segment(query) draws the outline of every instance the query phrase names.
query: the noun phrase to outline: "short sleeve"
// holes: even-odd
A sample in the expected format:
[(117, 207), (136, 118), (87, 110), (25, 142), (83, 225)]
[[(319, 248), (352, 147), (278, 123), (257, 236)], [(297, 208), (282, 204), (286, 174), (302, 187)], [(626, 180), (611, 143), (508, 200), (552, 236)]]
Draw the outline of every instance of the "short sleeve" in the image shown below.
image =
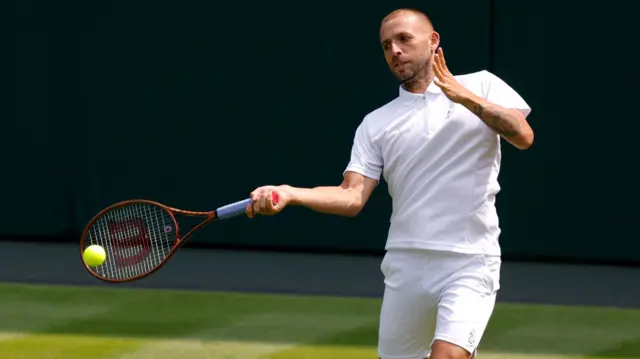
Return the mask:
[(352, 171), (362, 175), (379, 181), (380, 176), (382, 172), (383, 163), (382, 156), (378, 147), (372, 142), (370, 133), (367, 132), (366, 119), (357, 127), (352, 148), (350, 160), (346, 169), (345, 172)]
[(486, 99), (495, 104), (507, 108), (511, 108), (519, 110), (526, 117), (530, 114), (531, 109), (524, 99), (510, 86), (503, 80), (490, 72), (486, 71)]

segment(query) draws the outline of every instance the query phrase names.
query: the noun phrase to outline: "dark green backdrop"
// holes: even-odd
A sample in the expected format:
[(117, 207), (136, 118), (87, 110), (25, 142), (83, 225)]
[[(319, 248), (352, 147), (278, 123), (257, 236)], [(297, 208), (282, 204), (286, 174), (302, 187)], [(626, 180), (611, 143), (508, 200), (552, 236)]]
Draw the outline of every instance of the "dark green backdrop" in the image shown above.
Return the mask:
[[(449, 66), (456, 74), (489, 69), (510, 83), (534, 108), (530, 120), (536, 132), (536, 145), (526, 153), (505, 146), (499, 208), (503, 233), (501, 240), (506, 257), (549, 256), (570, 259), (640, 260), (630, 219), (634, 206), (616, 206), (608, 192), (621, 196), (633, 180), (618, 181), (616, 162), (611, 162), (608, 176), (592, 168), (601, 161), (628, 156), (615, 137), (599, 136), (598, 117), (584, 107), (576, 105), (582, 95), (571, 98), (552, 77), (560, 72), (549, 63), (549, 50), (564, 68), (575, 65), (576, 53), (552, 43), (542, 50), (539, 41), (554, 31), (553, 25), (537, 26), (546, 15), (544, 1), (531, 2), (526, 6), (505, 0), (471, 0), (461, 6), (457, 3), (410, 1), (398, 5), (380, 1), (361, 6), (317, 2), (311, 9), (294, 0), (278, 4), (253, 1), (235, 3), (191, 2), (60, 2), (16, 0), (10, 12), (9, 57), (3, 67), (8, 82), (0, 147), (5, 155), (0, 232), (7, 235), (72, 236), (76, 241), (84, 224), (100, 209), (116, 201), (143, 197), (184, 209), (205, 210), (246, 197), (256, 185), (285, 183), (303, 187), (338, 184), (349, 157), (354, 131), (364, 115), (397, 95), (398, 84), (386, 67), (378, 42), (378, 25), (385, 13), (401, 5), (427, 10), (441, 35)], [(378, 189), (362, 214), (354, 219), (318, 214), (302, 208), (292, 208), (277, 217), (253, 220), (235, 219), (209, 227), (191, 241), (268, 247), (291, 246), (298, 248), (382, 251), (391, 210), (385, 184)], [(598, 150), (580, 148), (585, 136), (598, 136)], [(571, 130), (582, 131), (582, 137), (570, 137)]]

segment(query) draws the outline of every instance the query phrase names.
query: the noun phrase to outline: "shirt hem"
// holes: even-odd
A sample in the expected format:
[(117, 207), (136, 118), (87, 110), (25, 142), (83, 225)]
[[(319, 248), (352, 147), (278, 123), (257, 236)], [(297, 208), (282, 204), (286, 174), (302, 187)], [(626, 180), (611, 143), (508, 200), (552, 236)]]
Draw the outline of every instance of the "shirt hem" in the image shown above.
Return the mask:
[(453, 252), (456, 253), (474, 255), (484, 255), (501, 256), (501, 249), (493, 249), (479, 248), (475, 246), (465, 246), (445, 245), (440, 243), (436, 243), (423, 241), (416, 241), (406, 240), (398, 241), (397, 240), (388, 242), (385, 246), (385, 250), (396, 249), (419, 249), (437, 251)]
[(350, 165), (343, 171), (343, 175), (348, 171), (350, 171), (358, 173), (366, 177), (379, 181), (381, 174), (380, 172), (375, 172), (356, 165)]

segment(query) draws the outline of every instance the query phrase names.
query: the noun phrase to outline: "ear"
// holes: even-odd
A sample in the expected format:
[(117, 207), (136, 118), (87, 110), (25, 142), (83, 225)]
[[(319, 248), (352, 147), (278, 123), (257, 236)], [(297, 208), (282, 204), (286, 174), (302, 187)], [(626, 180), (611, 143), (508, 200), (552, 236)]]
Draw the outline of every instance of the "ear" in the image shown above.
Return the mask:
[(436, 51), (440, 44), (440, 35), (436, 31), (432, 31), (431, 36), (431, 52), (434, 53)]

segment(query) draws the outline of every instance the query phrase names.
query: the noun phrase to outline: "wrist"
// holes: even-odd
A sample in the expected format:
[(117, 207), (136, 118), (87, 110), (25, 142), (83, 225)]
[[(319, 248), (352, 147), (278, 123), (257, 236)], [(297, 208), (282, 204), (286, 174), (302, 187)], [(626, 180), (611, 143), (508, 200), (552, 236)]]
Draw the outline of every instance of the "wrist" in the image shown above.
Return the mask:
[(286, 200), (288, 205), (299, 205), (300, 201), (300, 196), (296, 188), (289, 185), (281, 185), (277, 187), (279, 188), (278, 189), (286, 194)]
[(471, 111), (475, 113), (475, 109), (479, 106), (484, 106), (486, 102), (484, 99), (472, 93), (469, 94), (469, 95), (464, 98), (461, 102), (461, 104)]

